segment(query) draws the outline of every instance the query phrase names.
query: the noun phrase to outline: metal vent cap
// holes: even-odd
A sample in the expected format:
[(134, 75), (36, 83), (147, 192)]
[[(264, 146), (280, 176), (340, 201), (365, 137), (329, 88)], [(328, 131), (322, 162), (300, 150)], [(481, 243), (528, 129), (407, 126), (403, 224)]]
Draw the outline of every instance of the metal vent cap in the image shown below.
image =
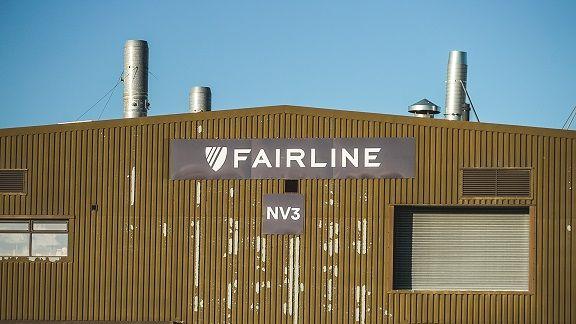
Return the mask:
[(410, 104), (408, 111), (416, 116), (420, 117), (424, 117), (433, 118), (433, 115), (437, 114), (441, 111), (437, 105), (426, 99), (423, 99), (411, 105)]
[(210, 87), (199, 86), (195, 86), (190, 89), (189, 100), (189, 112), (194, 113), (202, 112), (211, 111), (211, 100), (212, 96)]

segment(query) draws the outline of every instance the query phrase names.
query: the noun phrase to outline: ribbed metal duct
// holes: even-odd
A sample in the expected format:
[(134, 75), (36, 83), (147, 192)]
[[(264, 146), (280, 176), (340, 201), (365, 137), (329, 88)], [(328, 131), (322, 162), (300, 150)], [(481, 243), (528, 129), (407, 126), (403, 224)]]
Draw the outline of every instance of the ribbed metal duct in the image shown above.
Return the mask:
[(129, 40), (125, 43), (124, 52), (124, 70), (123, 74), (124, 88), (123, 100), (124, 102), (124, 118), (146, 117), (149, 108), (148, 93), (148, 59), (149, 51), (147, 42), (143, 40)]
[(463, 120), (468, 121), (468, 112), (463, 112), (467, 107), (465, 102), (466, 100), (466, 94), (462, 86), (466, 87), (467, 83), (467, 53), (462, 51), (451, 51), (449, 55), (446, 83), (446, 97), (445, 110), (446, 108), (445, 117), (449, 120)]
[(189, 100), (189, 112), (193, 113), (211, 111), (211, 89), (208, 87), (197, 86), (190, 89)]
[(529, 287), (529, 244), (530, 222), (528, 210), (498, 210), (490, 209), (462, 210), (457, 209), (433, 210), (407, 209), (398, 212), (395, 217), (394, 289), (425, 290), (509, 291), (527, 291)]

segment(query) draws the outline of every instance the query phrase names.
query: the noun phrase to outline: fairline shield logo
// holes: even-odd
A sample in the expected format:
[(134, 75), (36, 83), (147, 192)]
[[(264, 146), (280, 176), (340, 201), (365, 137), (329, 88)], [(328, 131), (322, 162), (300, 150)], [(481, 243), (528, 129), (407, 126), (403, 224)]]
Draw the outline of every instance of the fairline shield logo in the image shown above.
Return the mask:
[(218, 171), (223, 165), (226, 160), (227, 156), (227, 147), (212, 147), (210, 146), (205, 148), (205, 154), (206, 160), (210, 166), (214, 171)]

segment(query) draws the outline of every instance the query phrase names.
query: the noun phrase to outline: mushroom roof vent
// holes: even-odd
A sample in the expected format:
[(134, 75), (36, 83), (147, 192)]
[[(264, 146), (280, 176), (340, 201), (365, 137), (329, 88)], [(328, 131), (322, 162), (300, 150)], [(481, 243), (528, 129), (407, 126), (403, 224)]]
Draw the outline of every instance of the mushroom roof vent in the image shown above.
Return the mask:
[(431, 115), (438, 114), (440, 111), (438, 106), (430, 101), (426, 99), (423, 99), (415, 103), (410, 106), (409, 107), (408, 111), (417, 115)]

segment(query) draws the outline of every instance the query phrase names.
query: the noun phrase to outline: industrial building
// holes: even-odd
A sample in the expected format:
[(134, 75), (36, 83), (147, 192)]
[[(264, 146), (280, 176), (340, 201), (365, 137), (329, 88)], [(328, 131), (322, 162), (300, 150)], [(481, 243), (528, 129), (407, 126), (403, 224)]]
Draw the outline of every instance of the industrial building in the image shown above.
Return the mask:
[[(147, 46), (141, 41), (126, 44), (125, 89), (125, 119), (6, 129), (0, 131), (0, 320), (185, 322), (194, 323), (576, 323), (576, 243), (572, 228), (576, 221), (576, 131), (469, 122), (466, 100), (466, 53), (451, 52), (447, 81), (446, 120), (291, 106), (280, 106), (211, 111), (209, 88), (192, 88), (189, 113), (148, 117), (147, 72), (130, 79), (131, 68), (147, 71)], [(268, 198), (301, 197), (297, 214), (283, 214), (283, 208), (266, 210)], [(421, 117), (431, 117), (440, 110), (426, 99), (410, 107), (411, 112)]]

